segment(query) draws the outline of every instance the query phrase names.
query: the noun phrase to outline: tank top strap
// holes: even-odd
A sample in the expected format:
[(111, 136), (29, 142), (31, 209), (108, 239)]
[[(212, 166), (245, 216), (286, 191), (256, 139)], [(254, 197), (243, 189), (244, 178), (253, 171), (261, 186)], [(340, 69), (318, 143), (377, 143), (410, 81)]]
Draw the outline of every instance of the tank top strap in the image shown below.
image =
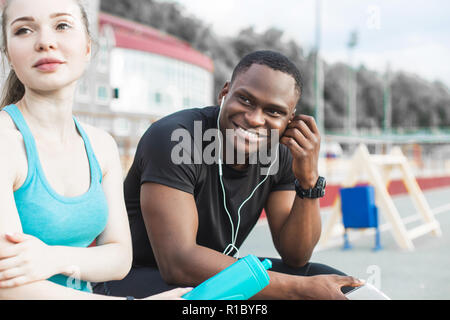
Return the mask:
[(22, 135), (26, 151), (29, 171), (29, 176), (32, 171), (33, 173), (37, 165), (38, 158), (38, 154), (37, 149), (33, 135), (22, 114), (16, 105), (11, 104), (2, 109), (7, 112)]
[(102, 178), (103, 176), (101, 168), (97, 159), (94, 152), (88, 136), (84, 130), (81, 125), (75, 117), (73, 117), (76, 126), (84, 142), (86, 150), (90, 165), (92, 177), (92, 180), (98, 182), (102, 183)]

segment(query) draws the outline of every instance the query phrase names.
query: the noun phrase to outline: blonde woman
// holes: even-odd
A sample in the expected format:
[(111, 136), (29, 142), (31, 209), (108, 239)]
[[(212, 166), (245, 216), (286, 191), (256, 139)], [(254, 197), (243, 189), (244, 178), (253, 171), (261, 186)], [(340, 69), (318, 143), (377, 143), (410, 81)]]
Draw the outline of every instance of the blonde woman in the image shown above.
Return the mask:
[[(91, 40), (86, 12), (78, 0), (11, 0), (6, 2), (3, 13), (3, 50), (11, 67), (11, 72), (4, 86), (0, 116), (0, 299), (124, 299), (93, 294), (89, 283), (123, 279), (130, 270), (132, 255), (130, 233), (123, 197), (122, 173), (117, 146), (111, 136), (100, 130), (78, 122), (72, 115), (76, 83), (83, 73), (91, 57)], [(190, 289), (177, 289), (150, 298), (159, 299), (178, 299)], [(95, 239), (98, 246), (88, 247)]]

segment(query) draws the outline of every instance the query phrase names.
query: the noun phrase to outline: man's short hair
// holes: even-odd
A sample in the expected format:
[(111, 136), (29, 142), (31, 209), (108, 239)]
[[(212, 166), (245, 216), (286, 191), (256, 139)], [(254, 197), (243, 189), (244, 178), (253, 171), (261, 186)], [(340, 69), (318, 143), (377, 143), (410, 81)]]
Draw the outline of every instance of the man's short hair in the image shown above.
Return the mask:
[(287, 57), (282, 54), (278, 52), (267, 50), (262, 50), (253, 52), (245, 56), (238, 64), (235, 68), (232, 76), (231, 83), (233, 83), (237, 76), (241, 73), (246, 71), (254, 64), (264, 65), (274, 70), (280, 71), (289, 75), (292, 76), (296, 83), (296, 89), (300, 97), (302, 93), (303, 87), (302, 77), (299, 70)]

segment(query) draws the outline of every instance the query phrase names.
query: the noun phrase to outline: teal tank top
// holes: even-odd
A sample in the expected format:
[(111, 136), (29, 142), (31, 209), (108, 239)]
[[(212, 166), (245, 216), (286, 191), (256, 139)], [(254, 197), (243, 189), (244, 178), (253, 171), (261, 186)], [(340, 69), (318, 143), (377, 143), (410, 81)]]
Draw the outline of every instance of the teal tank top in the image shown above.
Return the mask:
[[(108, 205), (102, 187), (102, 172), (92, 148), (87, 135), (74, 117), (74, 122), (84, 142), (85, 147), (89, 162), (91, 179), (89, 189), (85, 194), (75, 197), (65, 197), (59, 194), (49, 185), (42, 168), (34, 138), (25, 120), (17, 106), (10, 105), (2, 109), (8, 113), (23, 136), (28, 162), (28, 171), (26, 179), (22, 187), (14, 193), (15, 201), (24, 233), (34, 236), (50, 246), (89, 247), (94, 241), (105, 229), (108, 217)], [(91, 292), (90, 283), (62, 275), (56, 275), (47, 280), (61, 285), (82, 291)]]

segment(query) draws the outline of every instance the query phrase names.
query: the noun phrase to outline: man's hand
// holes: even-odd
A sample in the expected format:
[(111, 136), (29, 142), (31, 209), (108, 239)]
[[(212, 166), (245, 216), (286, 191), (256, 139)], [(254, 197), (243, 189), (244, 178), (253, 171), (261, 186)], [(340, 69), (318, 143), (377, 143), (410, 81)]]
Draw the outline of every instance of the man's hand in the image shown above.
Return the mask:
[(295, 116), (288, 126), (280, 142), (288, 147), (293, 157), (293, 172), (303, 189), (308, 189), (314, 187), (319, 177), (318, 168), (318, 163), (321, 141), (321, 137), (314, 118), (306, 115), (298, 115), (300, 116)]
[[(320, 203), (318, 199), (308, 200), (303, 200), (295, 196), (295, 192), (275, 192), (270, 195), (265, 207), (270, 228), (275, 246), (286, 264), (296, 267), (305, 265), (311, 257), (313, 250), (319, 239), (321, 230)], [(288, 147), (292, 155), (292, 172), (304, 190), (315, 187), (319, 177), (318, 166), (321, 138), (314, 118), (304, 115), (294, 116), (288, 125), (283, 136), (281, 137), (280, 142)]]
[(304, 282), (300, 294), (302, 299), (311, 300), (347, 300), (347, 299), (340, 289), (343, 287), (358, 287), (364, 284), (364, 282), (358, 279), (351, 276), (327, 275), (317, 275), (319, 276), (304, 277), (303, 280)]

